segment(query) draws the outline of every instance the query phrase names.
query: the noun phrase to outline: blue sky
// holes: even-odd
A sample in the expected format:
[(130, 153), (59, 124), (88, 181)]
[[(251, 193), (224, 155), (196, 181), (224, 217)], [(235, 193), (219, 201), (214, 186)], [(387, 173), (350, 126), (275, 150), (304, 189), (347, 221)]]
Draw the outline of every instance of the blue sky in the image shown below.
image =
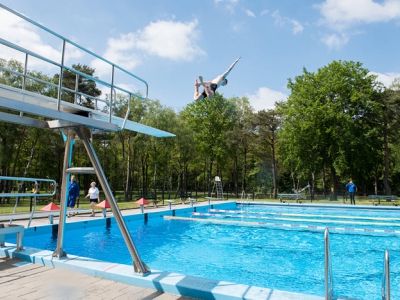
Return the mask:
[[(194, 79), (201, 74), (205, 80), (210, 80), (224, 72), (237, 57), (243, 57), (228, 76), (229, 84), (217, 90), (227, 98), (247, 96), (255, 110), (272, 108), (275, 101), (286, 99), (289, 92), (286, 87), (288, 79), (301, 74), (303, 67), (310, 71), (315, 71), (335, 60), (346, 60), (359, 61), (386, 85), (390, 84), (395, 77), (400, 77), (400, 0), (310, 0), (306, 1), (286, 0), (206, 0), (202, 1), (186, 0), (116, 0), (112, 1), (74, 0), (1, 0), (2, 4), (25, 15), (59, 34), (104, 57), (147, 81), (149, 85), (149, 98), (158, 100), (164, 105), (179, 110), (193, 101)], [(49, 37), (21, 24), (0, 9), (0, 37), (4, 38), (31, 49), (39, 49), (47, 53), (59, 53), (59, 47)], [(103, 71), (95, 61), (71, 54), (69, 63), (81, 62), (95, 67), (98, 75)], [(0, 47), (0, 57), (9, 58), (11, 54), (4, 47)], [(142, 87), (130, 86), (136, 90)]]

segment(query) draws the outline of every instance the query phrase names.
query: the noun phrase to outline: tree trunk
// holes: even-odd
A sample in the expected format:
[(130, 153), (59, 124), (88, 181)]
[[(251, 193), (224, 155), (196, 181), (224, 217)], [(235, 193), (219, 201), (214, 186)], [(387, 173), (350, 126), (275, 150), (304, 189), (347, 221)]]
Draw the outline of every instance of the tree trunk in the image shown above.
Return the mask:
[(15, 173), (16, 167), (18, 163), (21, 147), (22, 146), (25, 135), (26, 127), (24, 127), (22, 132), (21, 135), (19, 143), (17, 148), (16, 155), (14, 161), (13, 168), (11, 173), (11, 177), (15, 177)]
[(208, 197), (212, 197), (211, 192), (212, 194), (212, 182), (211, 184), (212, 178), (213, 163), (213, 159), (210, 159), (209, 165), (208, 180)]
[(154, 152), (154, 164), (153, 181), (154, 197), (155, 201), (157, 198), (156, 181), (157, 171), (157, 161), (156, 156), (157, 152), (156, 148), (156, 144), (155, 143), (153, 148)]
[(271, 151), (272, 163), (272, 168), (273, 186), (273, 199), (277, 199), (277, 177), (276, 179), (277, 169), (276, 165), (275, 152), (274, 133), (272, 133), (272, 137), (270, 147)]
[(323, 195), (324, 199), (326, 196), (326, 171), (325, 166), (322, 171), (322, 181)]
[(337, 200), (337, 179), (336, 172), (333, 166), (331, 166), (331, 191), (330, 200), (334, 201)]
[(126, 175), (125, 182), (124, 195), (125, 201), (129, 201), (132, 200), (131, 181), (131, 137), (129, 134), (128, 137), (126, 141), (126, 150), (127, 148), (126, 155)]
[(246, 185), (247, 162), (247, 148), (244, 148), (243, 155), (244, 155), (243, 159), (243, 163), (242, 178), (242, 190), (246, 191), (247, 186)]
[(383, 183), (385, 190), (385, 194), (387, 195), (392, 195), (391, 188), (388, 181), (389, 173), (389, 149), (387, 137), (387, 122), (385, 122), (384, 127), (383, 138), (384, 136), (384, 160), (385, 170), (383, 179)]
[(315, 199), (315, 173), (313, 172), (311, 173), (312, 177), (312, 182), (311, 189), (310, 193), (311, 201)]
[(237, 155), (235, 155), (234, 162), (234, 175), (233, 173), (234, 187), (235, 197), (238, 197), (238, 162)]

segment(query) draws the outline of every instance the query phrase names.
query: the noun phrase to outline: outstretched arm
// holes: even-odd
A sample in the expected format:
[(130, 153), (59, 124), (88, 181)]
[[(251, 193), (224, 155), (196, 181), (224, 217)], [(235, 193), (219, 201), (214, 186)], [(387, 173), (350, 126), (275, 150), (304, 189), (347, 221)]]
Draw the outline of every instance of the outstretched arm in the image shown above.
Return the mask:
[(227, 70), (228, 71), (226, 71), (221, 75), (222, 79), (225, 79), (230, 72), (238, 61), (239, 61), (241, 57), (237, 58)]

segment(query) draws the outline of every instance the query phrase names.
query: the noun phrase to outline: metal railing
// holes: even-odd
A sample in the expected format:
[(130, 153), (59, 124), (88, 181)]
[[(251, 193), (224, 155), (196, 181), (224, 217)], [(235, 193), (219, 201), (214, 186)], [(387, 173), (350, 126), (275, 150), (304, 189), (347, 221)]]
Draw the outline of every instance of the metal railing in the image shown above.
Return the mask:
[(384, 259), (384, 265), (382, 279), (382, 283), (381, 290), (382, 300), (390, 300), (390, 273), (389, 258), (389, 254), (388, 250), (385, 250)]
[[(13, 210), (13, 214), (17, 214), (17, 209), (20, 197), (31, 197), (34, 199), (32, 212), (31, 213), (29, 222), (27, 227), (30, 227), (30, 225), (36, 209), (37, 197), (53, 197), (56, 193), (57, 188), (57, 184), (55, 180), (47, 179), (26, 178), (24, 177), (16, 177), (0, 176), (0, 181), (18, 181), (22, 183), (29, 182), (34, 186), (30, 193), (19, 192), (15, 193), (0, 193), (0, 197), (5, 198), (16, 198), (15, 205)], [(39, 193), (40, 182), (50, 183), (54, 190), (50, 193)], [(10, 225), (12, 222), (14, 218), (10, 218)]]
[(331, 255), (329, 237), (329, 232), (328, 228), (325, 228), (324, 236), (325, 256), (325, 300), (329, 300), (333, 299), (333, 283), (332, 268)]
[[(21, 88), (25, 90), (27, 79), (45, 84), (57, 89), (57, 109), (60, 110), (63, 92), (74, 93), (74, 103), (76, 104), (78, 96), (82, 96), (86, 98), (94, 100), (95, 104), (95, 109), (98, 109), (97, 101), (99, 101), (109, 106), (109, 123), (111, 123), (111, 119), (113, 115), (113, 102), (116, 97), (116, 91), (120, 91), (129, 95), (127, 112), (126, 112), (123, 124), (121, 129), (123, 129), (128, 119), (131, 106), (131, 102), (133, 97), (146, 100), (148, 96), (148, 85), (146, 81), (124, 69), (96, 54), (67, 39), (38, 23), (15, 11), (7, 7), (0, 3), (0, 7), (41, 29), (49, 33), (62, 41), (62, 49), (59, 63), (15, 44), (0, 38), (0, 43), (6, 46), (25, 54), (24, 71), (23, 73), (0, 66), (0, 71), (6, 71), (23, 78)], [(111, 69), (111, 81), (108, 82), (81, 72), (65, 65), (65, 53), (67, 44), (71, 45), (79, 49), (93, 57), (107, 64)], [(33, 57), (60, 68), (59, 79), (59, 83), (57, 84), (37, 78), (28, 74), (28, 65), (29, 57)], [(97, 83), (110, 88), (109, 100), (96, 97), (83, 93), (79, 92), (77, 88), (80, 76)], [(131, 78), (140, 82), (145, 85), (145, 96), (127, 90), (114, 84), (115, 73), (116, 69), (120, 71)], [(76, 74), (76, 78), (75, 89), (71, 89), (63, 86), (63, 77), (64, 71), (69, 71)]]

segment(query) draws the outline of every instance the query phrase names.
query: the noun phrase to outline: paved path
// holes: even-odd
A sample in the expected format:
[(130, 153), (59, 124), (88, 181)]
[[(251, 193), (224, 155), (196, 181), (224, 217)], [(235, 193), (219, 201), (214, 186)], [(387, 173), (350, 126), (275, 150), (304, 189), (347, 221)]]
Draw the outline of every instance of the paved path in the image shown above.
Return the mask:
[(149, 299), (162, 300), (189, 300), (189, 298), (164, 293), (153, 290), (121, 283), (60, 269), (55, 269), (4, 257), (0, 257), (0, 299), (7, 300), (24, 299), (28, 300), (39, 299), (63, 299), (67, 300), (84, 299), (120, 299), (151, 300)]

